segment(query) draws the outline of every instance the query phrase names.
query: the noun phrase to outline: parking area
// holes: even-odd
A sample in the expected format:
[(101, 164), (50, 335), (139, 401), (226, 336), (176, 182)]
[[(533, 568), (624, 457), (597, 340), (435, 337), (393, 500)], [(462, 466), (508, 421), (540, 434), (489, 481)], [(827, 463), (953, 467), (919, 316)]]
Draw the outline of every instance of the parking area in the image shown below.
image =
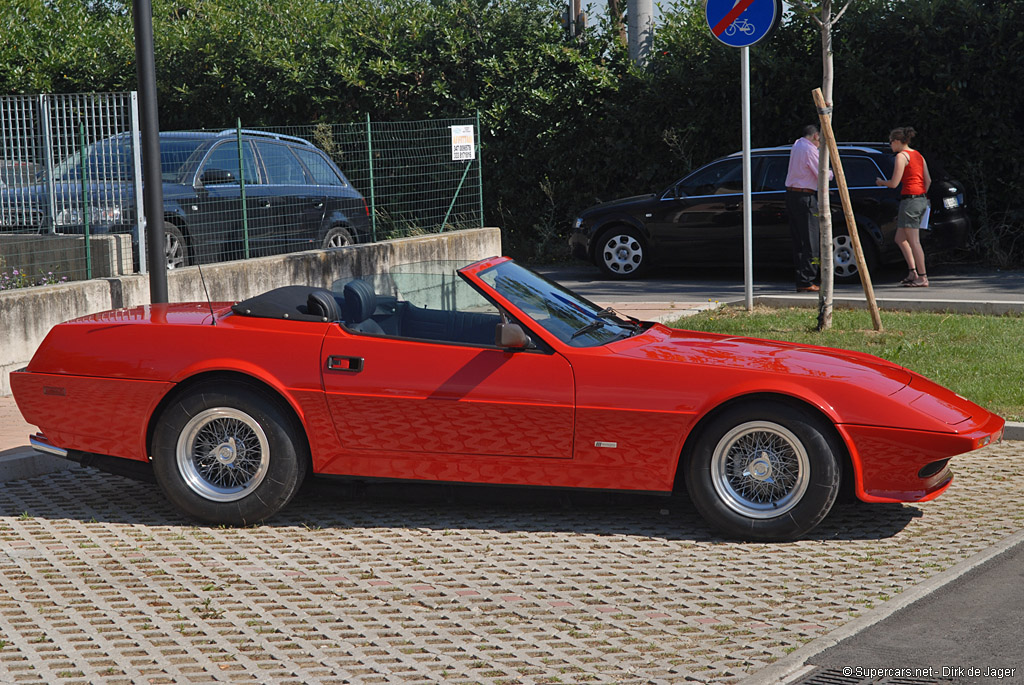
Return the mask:
[(1006, 442), (956, 459), (956, 481), (937, 501), (919, 505), (839, 505), (810, 539), (790, 544), (743, 544), (718, 539), (704, 526), (685, 497), (661, 498), (628, 495), (420, 485), (317, 485), (267, 525), (241, 529), (198, 527), (178, 517), (155, 487), (80, 467), (7, 483), (0, 489), (0, 681), (13, 683), (386, 682), (526, 683), (605, 682), (627, 683), (735, 682), (1023, 528), (1024, 514), (1018, 483), (1024, 474), (1024, 442)]

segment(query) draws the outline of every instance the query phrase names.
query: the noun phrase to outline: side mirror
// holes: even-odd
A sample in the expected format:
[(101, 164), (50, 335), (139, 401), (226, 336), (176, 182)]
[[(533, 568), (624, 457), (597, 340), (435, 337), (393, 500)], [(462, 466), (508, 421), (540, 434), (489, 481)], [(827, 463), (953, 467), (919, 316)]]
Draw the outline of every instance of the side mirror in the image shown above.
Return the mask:
[(203, 172), (200, 180), (205, 185), (233, 183), (237, 181), (234, 175), (229, 171), (217, 168), (210, 168)]
[(520, 350), (528, 348), (531, 344), (530, 338), (524, 331), (521, 326), (515, 323), (498, 323), (496, 326), (495, 339), (495, 345), (501, 348), (513, 350)]

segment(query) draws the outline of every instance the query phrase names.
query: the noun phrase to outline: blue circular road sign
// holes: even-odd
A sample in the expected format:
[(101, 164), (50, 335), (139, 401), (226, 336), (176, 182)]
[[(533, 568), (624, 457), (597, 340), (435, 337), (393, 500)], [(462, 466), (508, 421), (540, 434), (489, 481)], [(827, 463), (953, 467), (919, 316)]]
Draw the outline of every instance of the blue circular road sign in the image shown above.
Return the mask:
[(782, 0), (705, 0), (705, 10), (707, 22), (712, 34), (721, 42), (732, 47), (747, 47), (754, 44), (768, 36), (776, 26), (782, 14)]

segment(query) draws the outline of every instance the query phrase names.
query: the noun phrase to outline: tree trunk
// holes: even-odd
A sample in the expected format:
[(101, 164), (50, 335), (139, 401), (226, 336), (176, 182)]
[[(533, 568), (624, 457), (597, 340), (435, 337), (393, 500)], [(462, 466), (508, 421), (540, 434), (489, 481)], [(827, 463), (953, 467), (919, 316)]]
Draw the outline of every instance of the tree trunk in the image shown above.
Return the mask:
[[(829, 330), (832, 324), (834, 281), (833, 235), (829, 194), (829, 155), (823, 135), (819, 144), (819, 163), (818, 194), (819, 198), (820, 272), (819, 311), (817, 329), (820, 331)], [(823, 68), (822, 91), (828, 108), (832, 106), (833, 83), (833, 60), (831, 30), (832, 25), (831, 0), (823, 0), (821, 6), (821, 27)]]

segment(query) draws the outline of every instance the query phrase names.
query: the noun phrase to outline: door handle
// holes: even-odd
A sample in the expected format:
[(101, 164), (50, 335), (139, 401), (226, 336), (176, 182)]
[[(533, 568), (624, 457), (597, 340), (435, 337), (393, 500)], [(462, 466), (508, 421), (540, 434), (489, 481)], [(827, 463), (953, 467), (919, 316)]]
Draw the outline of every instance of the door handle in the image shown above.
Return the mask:
[(263, 200), (258, 203), (260, 208), (266, 209), (271, 207), (271, 202), (268, 200)]
[(363, 370), (364, 360), (362, 357), (351, 357), (347, 356), (331, 355), (327, 361), (327, 368), (330, 370), (340, 371), (353, 373), (357, 373)]
[(321, 208), (325, 205), (323, 201), (314, 201), (312, 205), (316, 208)]

